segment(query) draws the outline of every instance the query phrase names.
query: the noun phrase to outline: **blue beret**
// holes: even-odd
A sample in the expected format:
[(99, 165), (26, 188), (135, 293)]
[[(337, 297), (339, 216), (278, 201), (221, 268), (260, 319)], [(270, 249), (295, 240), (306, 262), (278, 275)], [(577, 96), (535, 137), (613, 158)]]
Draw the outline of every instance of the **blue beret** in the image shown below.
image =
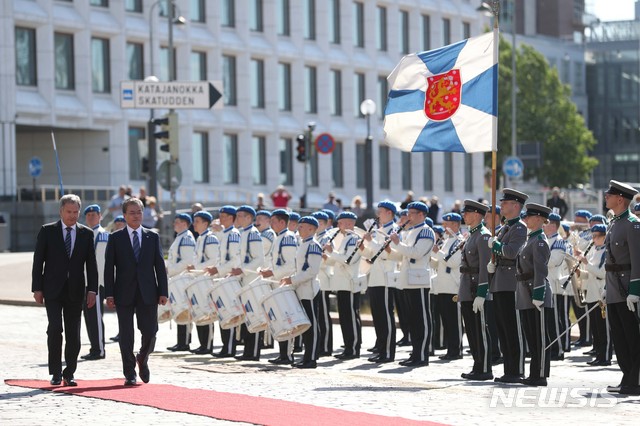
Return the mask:
[(384, 200), (384, 201), (379, 202), (377, 206), (379, 208), (384, 208), (391, 211), (394, 215), (395, 214), (397, 213), (397, 209), (396, 204), (388, 200)]
[(287, 218), (288, 219), (290, 218), (290, 214), (287, 210), (283, 209), (277, 209), (271, 212), (271, 214), (272, 218), (274, 216), (282, 216)]
[(323, 211), (318, 211), (314, 212), (310, 215), (312, 216), (318, 220), (324, 220), (325, 222), (329, 220), (329, 216)]
[(442, 226), (438, 225), (434, 225), (433, 228), (434, 232), (439, 233), (437, 234), (443, 235), (445, 231), (445, 230)]
[(433, 228), (434, 224), (433, 220), (429, 217), (426, 217), (425, 219), (425, 223), (429, 226)]
[(604, 215), (598, 214), (594, 215), (588, 220), (591, 222), (596, 222), (607, 225), (608, 221), (607, 219)]
[(175, 219), (179, 219), (184, 221), (188, 223), (190, 226), (192, 223), (192, 219), (190, 215), (185, 213), (180, 213), (175, 216)]
[(263, 215), (261, 216), (271, 217), (272, 213), (266, 210), (258, 210), (255, 215), (258, 216)]
[(408, 214), (408, 210), (406, 209), (402, 209), (404, 210), (401, 210), (398, 214), (400, 217), (405, 216)]
[[(496, 214), (501, 214), (501, 206), (497, 205), (495, 206)], [(492, 207), (490, 204), (489, 207), (489, 213), (492, 209)]]
[(299, 221), (301, 217), (299, 213), (295, 212), (290, 212), (289, 217), (290, 221), (294, 221), (295, 222)]
[(444, 221), (461, 222), (462, 220), (462, 218), (460, 214), (453, 212), (449, 212), (451, 213), (447, 213), (442, 216), (442, 220)]
[(255, 217), (256, 216), (256, 212), (254, 208), (248, 205), (243, 205), (237, 208), (237, 212), (243, 212), (248, 213)]
[(300, 224), (309, 224), (318, 228), (319, 224), (317, 220), (317, 219), (312, 216), (303, 216), (299, 221)]
[(350, 211), (343, 211), (337, 216), (336, 220), (347, 219), (357, 220), (357, 215), (354, 213)]
[(329, 209), (323, 209), (322, 211), (327, 214), (327, 215), (332, 221), (336, 219), (336, 215), (335, 212)]
[(236, 207), (229, 205), (225, 205), (219, 209), (219, 212), (231, 215), (236, 216), (237, 211)]
[(561, 220), (561, 218), (559, 214), (555, 213), (550, 213), (548, 217), (549, 220), (551, 221), (555, 221), (560, 222)]
[(96, 204), (92, 204), (92, 205), (87, 206), (84, 211), (84, 215), (85, 215), (90, 212), (94, 212), (99, 213), (101, 212), (101, 210), (100, 206)]
[(426, 214), (430, 211), (428, 207), (425, 203), (421, 202), (412, 202), (407, 205), (407, 209), (412, 209), (420, 211)]
[(115, 217), (114, 222), (114, 223), (123, 222), (121, 223), (126, 223), (126, 221), (123, 215), (119, 215)]
[(205, 211), (199, 211), (194, 214), (194, 218), (197, 217), (199, 217), (204, 220), (210, 223), (213, 221), (213, 217), (209, 212)]
[(607, 226), (603, 224), (597, 224), (593, 226), (592, 226), (590, 231), (593, 233), (593, 232), (606, 233), (607, 231)]
[(593, 216), (592, 215), (589, 211), (585, 210), (577, 210), (575, 213), (575, 217), (581, 217), (589, 219)]
[(640, 211), (640, 202), (638, 203), (636, 203), (634, 207), (634, 211)]
[(569, 231), (570, 233), (570, 225), (567, 223), (561, 223), (562, 228), (568, 233)]

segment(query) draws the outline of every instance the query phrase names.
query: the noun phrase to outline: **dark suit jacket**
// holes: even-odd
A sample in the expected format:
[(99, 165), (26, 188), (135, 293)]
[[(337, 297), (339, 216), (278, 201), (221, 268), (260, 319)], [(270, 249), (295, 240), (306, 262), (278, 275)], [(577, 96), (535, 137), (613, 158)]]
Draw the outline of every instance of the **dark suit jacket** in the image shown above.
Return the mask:
[(111, 235), (107, 244), (104, 277), (106, 297), (114, 297), (115, 305), (134, 305), (137, 287), (139, 287), (145, 305), (153, 305), (158, 303), (159, 296), (168, 297), (168, 280), (158, 234), (142, 227), (142, 235), (140, 261), (136, 262), (127, 227), (115, 232)]
[[(82, 301), (85, 296), (85, 265), (86, 267), (86, 291), (98, 292), (98, 276), (95, 253), (93, 231), (89, 228), (77, 223), (75, 244), (70, 259), (67, 255), (65, 248), (61, 220), (54, 223), (43, 225), (38, 234), (32, 269), (32, 291), (43, 291), (45, 299), (55, 299), (75, 301)], [(66, 281), (68, 285), (68, 294), (61, 294)]]

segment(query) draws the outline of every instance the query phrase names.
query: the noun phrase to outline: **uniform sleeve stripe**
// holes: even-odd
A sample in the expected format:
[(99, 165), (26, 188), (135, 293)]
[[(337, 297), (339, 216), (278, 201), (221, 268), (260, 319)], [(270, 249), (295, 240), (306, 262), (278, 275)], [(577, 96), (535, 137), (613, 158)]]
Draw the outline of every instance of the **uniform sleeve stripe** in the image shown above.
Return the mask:
[(180, 244), (180, 246), (195, 246), (195, 241), (192, 239), (186, 238), (182, 238)]

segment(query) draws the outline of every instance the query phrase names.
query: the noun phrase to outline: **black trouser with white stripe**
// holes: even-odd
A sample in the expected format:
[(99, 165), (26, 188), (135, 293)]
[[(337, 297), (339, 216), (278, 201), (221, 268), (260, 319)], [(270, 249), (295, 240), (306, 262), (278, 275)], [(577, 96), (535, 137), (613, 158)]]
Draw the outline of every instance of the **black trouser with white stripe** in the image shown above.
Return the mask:
[(104, 287), (99, 285), (99, 290), (96, 299), (96, 303), (92, 308), (88, 308), (85, 300), (83, 307), (83, 312), (88, 335), (91, 346), (89, 353), (93, 355), (105, 356), (105, 347), (104, 324), (103, 318), (104, 302)]
[(534, 379), (545, 378), (549, 377), (550, 367), (550, 349), (545, 350), (547, 345), (546, 332), (545, 316), (553, 311), (549, 308), (542, 308), (541, 312), (537, 308), (520, 310), (524, 330), (531, 354), (530, 369), (529, 378)]
[[(580, 321), (579, 321), (578, 325), (580, 332), (579, 339), (584, 342), (585, 345), (589, 345), (592, 343), (591, 328), (590, 322), (590, 318), (588, 315)], [(586, 313), (586, 309), (578, 307), (574, 297), (571, 297), (571, 304), (573, 307), (576, 318), (580, 318)]]
[(519, 312), (515, 308), (515, 292), (507, 291), (493, 293), (494, 307), (500, 345), (504, 359), (504, 374), (511, 376), (521, 376), (524, 372), (524, 355), (522, 331)]
[(452, 356), (462, 356), (462, 325), (460, 316), (458, 303), (453, 301), (454, 294), (441, 293), (441, 294), (436, 295), (437, 300), (437, 304), (440, 314), (443, 330), (444, 343), (447, 350), (447, 355)]
[[(608, 318), (605, 314), (605, 318), (602, 317), (602, 311), (599, 309), (594, 309), (590, 312), (590, 316), (593, 334), (593, 345), (595, 352), (595, 360), (610, 362), (611, 361), (613, 346), (613, 342), (611, 338)], [(599, 302), (587, 303), (587, 308), (590, 309)]]
[(247, 328), (246, 324), (241, 324), (241, 335), (244, 341), (244, 347), (243, 356), (246, 357), (259, 358), (260, 356), (261, 343), (264, 337), (264, 332), (254, 333), (249, 332)]
[[(569, 317), (569, 313), (571, 305), (570, 296), (564, 295), (556, 295), (556, 306), (558, 307), (558, 311), (559, 329), (561, 334), (565, 330), (571, 325)], [(567, 332), (560, 340), (562, 344), (563, 352), (571, 352), (571, 333)]]
[(330, 291), (321, 291), (318, 296), (319, 302), (318, 314), (319, 334), (319, 353), (331, 354), (333, 350), (333, 342), (332, 321), (330, 315)]
[(439, 307), (439, 300), (437, 294), (433, 294), (430, 298), (430, 307), (432, 322), (432, 335), (430, 351), (432, 352), (435, 349), (441, 349), (446, 347), (444, 339), (444, 333), (442, 325), (440, 308)]
[(235, 327), (228, 329), (222, 329), (220, 326), (220, 331), (222, 344), (221, 354), (236, 355), (236, 334)]
[(304, 299), (300, 301), (311, 323), (311, 327), (302, 334), (304, 349), (303, 362), (314, 361), (317, 359), (318, 345), (318, 336), (319, 338), (317, 317), (318, 311), (318, 307), (320, 300), (320, 293), (318, 293), (313, 300)]
[(558, 303), (554, 303), (554, 307), (548, 310), (546, 323), (547, 329), (546, 331), (549, 342), (555, 342), (550, 348), (550, 357), (555, 358), (561, 356), (564, 354), (562, 339), (556, 339), (565, 330), (560, 328), (560, 318), (563, 314), (561, 304), (559, 307)]
[(184, 345), (188, 346), (191, 342), (191, 338), (192, 324), (187, 324), (189, 325), (177, 325), (177, 344), (180, 345)]
[(211, 351), (213, 347), (214, 328), (214, 324), (212, 322), (211, 324), (196, 326), (200, 347)]
[(344, 353), (348, 355), (359, 355), (362, 341), (361, 332), (360, 303), (360, 294), (349, 291), (337, 291), (339, 320), (345, 348)]
[(432, 335), (432, 322), (430, 308), (430, 288), (417, 288), (415, 289), (404, 289), (409, 310), (410, 318), (410, 330), (412, 342), (412, 349), (411, 358), (415, 361), (428, 362)]
[(461, 308), (461, 313), (464, 320), (465, 330), (469, 343), (469, 345), (474, 361), (472, 373), (492, 373), (491, 355), (492, 353), (491, 346), (491, 338), (486, 318), (486, 300), (485, 303), (485, 310), (473, 313), (473, 301), (460, 302)]
[(392, 293), (388, 287), (384, 286), (380, 287), (369, 287), (368, 289), (373, 320), (376, 336), (376, 344), (375, 346), (378, 350), (381, 357), (394, 359), (395, 355), (396, 339), (396, 333), (393, 297)]
[(494, 304), (493, 300), (486, 299), (484, 304), (485, 318), (491, 339), (491, 352), (490, 357), (492, 362), (497, 360), (502, 357), (502, 353), (500, 347), (496, 321)]
[[(637, 316), (628, 309), (626, 301), (622, 302), (607, 304), (607, 313), (611, 330), (611, 334), (618, 364), (623, 374), (621, 385), (635, 387), (640, 385), (640, 329)], [(636, 311), (640, 305), (636, 303)]]
[(396, 288), (392, 288), (393, 296), (398, 317), (400, 328), (403, 333), (403, 339), (411, 341), (410, 328), (410, 320), (408, 303), (406, 299), (406, 295), (403, 290)]

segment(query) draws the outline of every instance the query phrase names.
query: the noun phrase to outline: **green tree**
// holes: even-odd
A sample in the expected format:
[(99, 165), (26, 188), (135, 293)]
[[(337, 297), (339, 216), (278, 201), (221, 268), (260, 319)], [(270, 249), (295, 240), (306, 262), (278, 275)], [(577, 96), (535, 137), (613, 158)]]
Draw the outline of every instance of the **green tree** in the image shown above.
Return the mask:
[[(556, 68), (551, 68), (544, 56), (528, 45), (522, 45), (516, 52), (516, 77), (518, 90), (516, 103), (517, 113), (516, 133), (518, 142), (542, 142), (542, 162), (541, 167), (525, 169), (525, 180), (534, 177), (543, 185), (566, 187), (588, 182), (591, 172), (599, 162), (587, 154), (597, 142), (570, 98), (570, 87), (560, 81)], [(511, 79), (512, 75), (511, 58), (512, 46), (501, 37), (499, 50), (498, 139), (498, 173), (505, 157), (511, 155)], [(488, 159), (489, 165), (491, 160), (490, 154)]]

